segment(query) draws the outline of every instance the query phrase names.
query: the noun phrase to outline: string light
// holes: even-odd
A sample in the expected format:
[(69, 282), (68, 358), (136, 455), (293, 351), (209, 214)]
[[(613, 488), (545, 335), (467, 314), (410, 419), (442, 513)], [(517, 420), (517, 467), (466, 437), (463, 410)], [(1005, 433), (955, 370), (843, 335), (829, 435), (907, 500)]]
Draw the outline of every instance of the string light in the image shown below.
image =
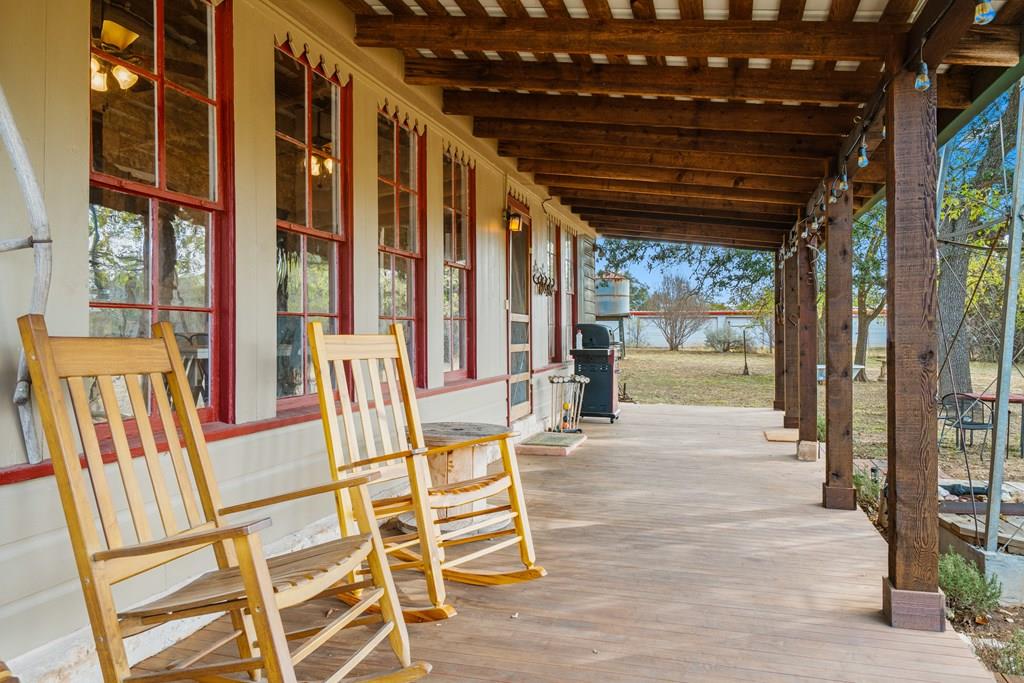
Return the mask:
[(926, 92), (931, 86), (931, 80), (929, 74), (928, 66), (926, 62), (922, 60), (919, 64), (917, 74), (915, 78), (914, 85), (915, 89), (920, 92)]
[(844, 193), (848, 191), (849, 187), (848, 176), (846, 168), (844, 167), (839, 178), (838, 187), (839, 191)]
[(859, 168), (866, 168), (870, 162), (868, 156), (866, 140), (866, 136), (862, 134), (857, 160), (857, 164)]
[(990, 0), (979, 0), (975, 6), (974, 21), (974, 25), (985, 25), (990, 23), (996, 18), (996, 12)]

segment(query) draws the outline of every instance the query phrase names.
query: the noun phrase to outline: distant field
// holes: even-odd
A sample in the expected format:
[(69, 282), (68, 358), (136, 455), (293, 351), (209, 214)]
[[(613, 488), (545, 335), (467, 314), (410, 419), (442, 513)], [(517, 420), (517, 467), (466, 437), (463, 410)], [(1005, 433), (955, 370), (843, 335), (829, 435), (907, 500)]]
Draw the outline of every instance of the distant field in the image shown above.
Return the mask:
[[(630, 348), (622, 364), (621, 381), (632, 398), (641, 403), (658, 403), (755, 407), (770, 407), (774, 397), (774, 365), (769, 354), (748, 354), (750, 376), (743, 376), (743, 353), (719, 353), (707, 351), (674, 351)], [(867, 366), (868, 383), (854, 382), (854, 445), (856, 458), (886, 458), (886, 405), (885, 382), (876, 382), (880, 368), (878, 360), (869, 356)], [(1024, 458), (1019, 457), (1019, 407), (1011, 408), (1010, 456), (1007, 465), (1007, 476), (1024, 481)], [(952, 435), (948, 432), (940, 453), (940, 466), (949, 476), (966, 477), (964, 457), (954, 446)], [(968, 462), (973, 476), (987, 477), (988, 449), (982, 452), (979, 432), (974, 447), (968, 447)], [(973, 363), (972, 378), (977, 390), (985, 389), (996, 376), (996, 366), (990, 363)], [(1014, 378), (1014, 391), (1024, 391), (1024, 380), (1018, 372)], [(824, 386), (818, 392), (819, 414), (824, 415)]]

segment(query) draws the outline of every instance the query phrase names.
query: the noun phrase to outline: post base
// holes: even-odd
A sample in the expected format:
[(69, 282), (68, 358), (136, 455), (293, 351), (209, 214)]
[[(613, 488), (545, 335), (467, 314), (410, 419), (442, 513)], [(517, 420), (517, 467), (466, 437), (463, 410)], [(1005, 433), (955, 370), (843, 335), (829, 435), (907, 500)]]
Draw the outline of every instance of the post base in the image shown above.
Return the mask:
[(805, 441), (807, 440), (798, 442), (797, 453), (796, 455), (798, 460), (808, 462), (816, 462), (818, 459), (818, 452), (819, 450), (817, 441)]
[(784, 428), (789, 428), (798, 429), (800, 424), (800, 420), (798, 416), (784, 416), (783, 424)]
[(856, 490), (853, 488), (830, 486), (823, 482), (822, 485), (822, 501), (823, 507), (831, 509), (850, 510), (856, 510)]
[(773, 409), (777, 411), (781, 411), (785, 410), (785, 400), (773, 400)]
[(902, 590), (893, 587), (888, 577), (883, 577), (883, 613), (891, 626), (897, 628), (937, 632), (945, 632), (946, 622), (944, 593), (940, 590), (933, 592)]

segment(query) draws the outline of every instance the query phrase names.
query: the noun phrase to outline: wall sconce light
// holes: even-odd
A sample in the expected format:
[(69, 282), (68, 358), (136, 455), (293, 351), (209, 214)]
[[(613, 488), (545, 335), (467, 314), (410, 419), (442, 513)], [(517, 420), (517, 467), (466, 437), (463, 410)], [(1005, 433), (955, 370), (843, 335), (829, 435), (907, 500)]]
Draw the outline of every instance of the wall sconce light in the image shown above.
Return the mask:
[(508, 231), (513, 232), (520, 232), (522, 229), (522, 216), (517, 213), (508, 210), (506, 213)]

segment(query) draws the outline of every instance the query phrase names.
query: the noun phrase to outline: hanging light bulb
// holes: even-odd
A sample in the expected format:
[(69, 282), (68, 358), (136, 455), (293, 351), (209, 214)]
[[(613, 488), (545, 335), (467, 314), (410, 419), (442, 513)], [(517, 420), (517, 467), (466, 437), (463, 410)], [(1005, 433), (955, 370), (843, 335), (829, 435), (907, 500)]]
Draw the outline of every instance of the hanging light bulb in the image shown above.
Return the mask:
[(99, 60), (94, 56), (90, 58), (91, 74), (95, 74), (100, 70), (101, 66)]
[(887, 129), (886, 125), (883, 125), (881, 132), (881, 137), (884, 142), (887, 138)]
[(97, 69), (91, 73), (90, 85), (91, 89), (98, 92), (106, 92), (108, 89), (108, 82), (107, 73), (101, 69)]
[(121, 65), (117, 65), (110, 71), (118, 83), (122, 90), (129, 90), (138, 80), (138, 75)]
[(928, 66), (926, 62), (922, 60), (919, 65), (916, 77), (915, 76), (914, 86), (917, 91), (924, 92), (930, 88), (931, 84), (931, 80), (929, 76)]
[(868, 166), (870, 162), (868, 156), (866, 141), (866, 137), (862, 136), (860, 143), (857, 161), (858, 168), (864, 168)]
[(332, 158), (324, 158), (322, 163), (324, 171), (327, 175), (331, 175), (333, 171), (334, 161)]
[(844, 168), (840, 176), (839, 181), (837, 187), (840, 192), (847, 192), (849, 189), (848, 175), (846, 169)]
[(314, 155), (311, 159), (311, 164), (310, 171), (312, 176), (316, 177), (320, 175), (322, 166), (320, 158)]
[(974, 25), (985, 25), (991, 23), (996, 16), (996, 12), (990, 0), (979, 0), (975, 6), (974, 21)]

